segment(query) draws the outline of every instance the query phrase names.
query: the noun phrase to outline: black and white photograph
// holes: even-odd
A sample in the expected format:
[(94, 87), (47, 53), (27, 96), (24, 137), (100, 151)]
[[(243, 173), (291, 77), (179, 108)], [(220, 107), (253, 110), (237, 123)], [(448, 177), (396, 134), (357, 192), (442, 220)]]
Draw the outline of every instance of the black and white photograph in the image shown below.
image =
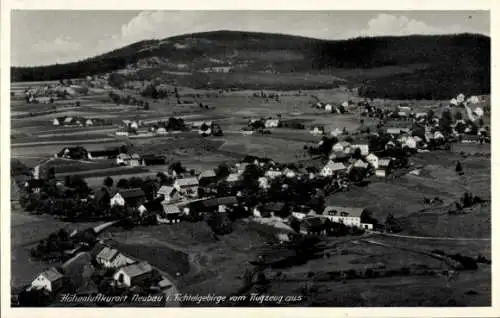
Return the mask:
[(350, 308), (375, 307), (492, 307), (491, 48), (490, 11), (482, 10), (314, 10), (121, 10), (118, 6), (112, 10), (10, 10), (10, 82), (4, 92), (10, 95), (10, 261), (10, 279), (10, 307), (325, 307)]

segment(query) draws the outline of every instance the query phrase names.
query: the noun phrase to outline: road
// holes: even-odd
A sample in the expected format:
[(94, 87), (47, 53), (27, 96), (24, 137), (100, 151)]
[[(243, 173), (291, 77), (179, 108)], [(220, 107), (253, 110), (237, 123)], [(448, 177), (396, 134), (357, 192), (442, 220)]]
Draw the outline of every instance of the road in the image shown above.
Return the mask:
[(385, 236), (404, 238), (414, 239), (418, 239), (439, 240), (450, 240), (461, 241), (459, 240), (466, 241), (491, 241), (491, 238), (471, 238), (451, 237), (438, 237), (418, 236), (414, 236), (397, 234), (380, 232), (372, 232), (373, 234), (377, 234)]

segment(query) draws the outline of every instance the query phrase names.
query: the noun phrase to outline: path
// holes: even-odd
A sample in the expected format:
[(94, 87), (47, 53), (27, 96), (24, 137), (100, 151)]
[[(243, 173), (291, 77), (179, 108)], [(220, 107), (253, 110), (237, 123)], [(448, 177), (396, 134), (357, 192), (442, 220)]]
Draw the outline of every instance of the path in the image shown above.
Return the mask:
[(397, 234), (380, 232), (374, 232), (372, 233), (387, 236), (396, 237), (414, 239), (419, 239), (440, 240), (454, 240), (459, 241), (457, 240), (472, 241), (491, 241), (491, 238), (473, 238), (453, 237), (438, 237), (418, 236), (414, 236)]

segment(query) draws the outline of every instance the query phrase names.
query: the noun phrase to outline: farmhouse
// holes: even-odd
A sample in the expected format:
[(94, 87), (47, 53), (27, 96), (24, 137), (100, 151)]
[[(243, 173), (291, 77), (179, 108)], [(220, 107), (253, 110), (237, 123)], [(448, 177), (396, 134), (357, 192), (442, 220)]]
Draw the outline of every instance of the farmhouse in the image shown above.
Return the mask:
[(169, 204), (167, 203), (177, 202), (181, 200), (182, 198), (179, 192), (175, 187), (171, 186), (167, 186), (163, 185), (165, 186), (161, 186), (157, 193), (157, 197), (159, 197), (163, 196), (163, 200), (162, 203)]
[(366, 144), (353, 144), (351, 147), (351, 148), (354, 152), (355, 149), (360, 149), (362, 157), (363, 156), (365, 156), (369, 154), (369, 146)]
[(354, 169), (355, 168), (367, 169), (368, 167), (368, 163), (364, 162), (364, 161), (360, 159), (356, 161), (353, 165)]
[(315, 135), (324, 134), (325, 132), (325, 130), (323, 126), (314, 126), (312, 130), (311, 131), (310, 130), (311, 134)]
[(378, 177), (385, 177), (389, 174), (392, 167), (392, 159), (390, 158), (380, 158), (378, 162), (378, 166), (375, 171), (375, 175)]
[(131, 159), (130, 155), (123, 153), (121, 153), (116, 156), (116, 164), (119, 165), (127, 165), (129, 160), (131, 160)]
[(106, 268), (117, 268), (133, 263), (133, 261), (128, 258), (115, 249), (105, 246), (95, 257), (97, 263)]
[(332, 221), (338, 223), (342, 223), (347, 226), (368, 229), (368, 230), (373, 228), (373, 224), (366, 223), (362, 223), (362, 219), (367, 211), (363, 208), (346, 207), (332, 206), (327, 206), (323, 212), (323, 215), (328, 217)]
[(322, 168), (320, 174), (325, 177), (330, 176), (332, 176), (337, 173), (343, 172), (346, 170), (346, 166), (343, 163), (339, 162), (335, 162), (331, 160)]
[(480, 136), (476, 135), (463, 135), (462, 139), (461, 140), (462, 143), (475, 144), (480, 143)]
[(270, 119), (266, 120), (264, 124), (265, 128), (276, 128), (278, 127), (280, 122), (279, 119)]
[(175, 187), (181, 192), (183, 192), (191, 196), (196, 196), (198, 191), (199, 183), (198, 179), (195, 177), (190, 177), (188, 178), (184, 178), (176, 179), (174, 186)]
[(91, 159), (108, 159), (117, 157), (120, 154), (119, 149), (110, 149), (108, 150), (101, 150), (91, 151), (90, 153)]
[(125, 206), (125, 205), (133, 207), (139, 205), (144, 198), (145, 194), (143, 190), (139, 188), (133, 189), (121, 189), (111, 198), (110, 203), (111, 206)]
[(52, 293), (56, 293), (64, 287), (65, 282), (65, 278), (63, 274), (56, 269), (57, 268), (52, 267), (38, 275), (38, 276), (31, 284), (30, 288), (36, 289), (41, 290), (39, 289), (44, 289)]
[(236, 173), (231, 173), (231, 174), (227, 176), (226, 181), (226, 182), (230, 183), (234, 183), (238, 181), (239, 179), (239, 175)]
[(378, 168), (378, 160), (379, 160), (377, 156), (372, 153), (371, 153), (364, 159), (376, 169)]
[(281, 171), (272, 169), (267, 171), (266, 170), (265, 176), (271, 179), (274, 179), (279, 177), (283, 175), (283, 173)]
[(300, 232), (301, 234), (312, 235), (322, 235), (326, 234), (325, 222), (327, 218), (316, 216), (307, 216), (301, 220), (300, 227)]
[(135, 286), (142, 286), (148, 283), (152, 279), (153, 273), (153, 267), (149, 263), (145, 262), (140, 262), (138, 263), (131, 264), (117, 270), (113, 277), (116, 282), (120, 285), (128, 287)]
[(163, 211), (166, 217), (165, 219), (158, 218), (160, 224), (161, 223), (179, 223), (180, 221), (179, 216), (180, 218), (181, 212), (181, 211), (178, 205), (174, 204), (168, 204), (166, 201), (162, 202)]

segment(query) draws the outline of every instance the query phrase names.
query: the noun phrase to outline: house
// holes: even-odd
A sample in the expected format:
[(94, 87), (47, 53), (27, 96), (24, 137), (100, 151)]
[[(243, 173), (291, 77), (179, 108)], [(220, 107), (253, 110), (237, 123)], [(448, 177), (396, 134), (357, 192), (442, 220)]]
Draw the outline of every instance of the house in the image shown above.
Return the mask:
[(359, 149), (360, 149), (362, 157), (363, 156), (367, 156), (369, 153), (369, 145), (367, 144), (352, 144), (351, 147), (352, 151), (353, 151), (358, 148)]
[(376, 169), (378, 168), (378, 157), (372, 153), (369, 154), (369, 155), (365, 157), (366, 161), (370, 164)]
[(73, 117), (68, 116), (68, 118), (67, 116), (64, 120), (64, 125), (69, 125), (73, 123)]
[(302, 219), (300, 225), (300, 232), (301, 234), (310, 235), (325, 235), (326, 233), (325, 222), (327, 218), (316, 216), (309, 216)]
[(101, 150), (91, 151), (90, 154), (91, 158), (94, 159), (108, 159), (116, 157), (120, 154), (119, 149), (111, 149), (107, 150)]
[(226, 197), (221, 197), (209, 199), (204, 200), (199, 203), (199, 208), (204, 210), (202, 211), (222, 212), (226, 212), (228, 208), (233, 208), (239, 204), (237, 197), (233, 196), (228, 196)]
[(367, 169), (369, 165), (368, 164), (368, 163), (360, 159), (358, 159), (353, 165), (354, 169), (355, 168)]
[(85, 125), (88, 126), (93, 126), (94, 123), (93, 123), (92, 119), (88, 119), (85, 121)]
[(333, 174), (343, 172), (346, 170), (346, 166), (343, 163), (339, 162), (335, 162), (331, 160), (322, 168), (322, 169), (320, 173), (323, 177), (335, 175)]
[(279, 177), (283, 175), (283, 173), (281, 171), (277, 170), (268, 170), (267, 172), (266, 170), (265, 176), (271, 179), (274, 179)]
[(401, 134), (401, 128), (387, 128), (386, 132), (388, 132), (386, 133), (392, 135), (396, 136)]
[(121, 153), (117, 155), (116, 160), (116, 164), (119, 165), (127, 165), (129, 160), (131, 160), (131, 156), (125, 153)]
[(390, 158), (380, 158), (378, 162), (378, 166), (375, 171), (375, 175), (378, 177), (385, 177), (389, 174), (392, 167), (392, 159)]
[(335, 162), (341, 162), (345, 163), (348, 162), (351, 156), (350, 157), (349, 153), (341, 152), (333, 152), (329, 155), (329, 159)]
[(344, 151), (345, 148), (350, 147), (350, 143), (345, 141), (340, 141), (342, 142), (338, 142), (332, 147), (332, 151), (336, 152), (340, 152)]
[(323, 215), (329, 218), (332, 222), (341, 223), (347, 226), (354, 227), (366, 229), (372, 229), (374, 225), (366, 223), (362, 223), (362, 219), (367, 211), (363, 208), (347, 207), (331, 206), (327, 206), (323, 212)]
[(238, 181), (239, 179), (239, 175), (236, 173), (232, 173), (228, 175), (225, 181), (229, 183), (234, 183)]
[(168, 133), (166, 129), (163, 127), (159, 127), (156, 131), (157, 134), (160, 135), (166, 135)]
[(267, 189), (270, 188), (269, 182), (267, 178), (265, 177), (259, 177), (258, 182), (259, 184), (259, 188), (263, 189)]
[[(149, 263), (145, 262), (139, 262), (137, 263), (131, 264), (118, 269), (113, 276), (114, 280), (120, 285), (128, 287), (135, 286), (140, 286), (147, 285), (151, 279), (153, 274), (153, 267)], [(149, 287), (148, 285), (143, 287)]]
[(53, 267), (39, 274), (31, 284), (30, 289), (44, 289), (52, 293), (55, 293), (61, 290), (64, 286), (65, 282), (65, 278), (63, 274), (58, 270)]
[(266, 120), (264, 124), (265, 128), (277, 128), (279, 125), (279, 121), (280, 123), (279, 119), (269, 119), (267, 120)]
[(116, 249), (105, 246), (95, 257), (97, 263), (106, 268), (118, 268), (135, 262), (130, 259), (122, 254)]
[(476, 135), (463, 135), (462, 139), (461, 140), (462, 143), (470, 143), (474, 144), (476, 143), (480, 143), (480, 136)]
[(419, 112), (415, 114), (415, 118), (419, 119), (424, 118), (428, 117), (427, 116), (427, 113), (423, 112)]
[(190, 196), (196, 196), (198, 192), (199, 182), (198, 178), (194, 177), (190, 177), (188, 178), (184, 178), (176, 179), (174, 186), (175, 187), (181, 192), (186, 194)]
[(309, 132), (314, 135), (318, 135), (321, 134), (321, 135), (325, 133), (325, 130), (323, 126), (314, 126), (312, 130)]
[(157, 197), (163, 196), (164, 199), (163, 199), (162, 203), (168, 204), (169, 203), (181, 201), (182, 197), (179, 192), (175, 187), (163, 185), (164, 186), (161, 186), (157, 193)]
[(144, 199), (145, 195), (144, 191), (138, 187), (133, 189), (121, 189), (111, 198), (110, 203), (111, 206), (126, 206), (124, 205), (132, 206), (136, 206)]
[(178, 205), (174, 204), (168, 204), (166, 201), (162, 202), (163, 211), (166, 217), (167, 218), (158, 218), (159, 223), (179, 223), (180, 221), (181, 210)]
[(129, 134), (128, 130), (124, 129), (119, 129), (121, 130), (117, 130), (115, 133), (116, 136), (129, 136)]
[(203, 171), (198, 177), (199, 186), (207, 186), (213, 182), (217, 180), (217, 178), (216, 174), (214, 170), (205, 170), (207, 171)]
[(53, 125), (55, 126), (59, 126), (60, 124), (60, 122), (58, 118), (54, 118), (53, 121)]

